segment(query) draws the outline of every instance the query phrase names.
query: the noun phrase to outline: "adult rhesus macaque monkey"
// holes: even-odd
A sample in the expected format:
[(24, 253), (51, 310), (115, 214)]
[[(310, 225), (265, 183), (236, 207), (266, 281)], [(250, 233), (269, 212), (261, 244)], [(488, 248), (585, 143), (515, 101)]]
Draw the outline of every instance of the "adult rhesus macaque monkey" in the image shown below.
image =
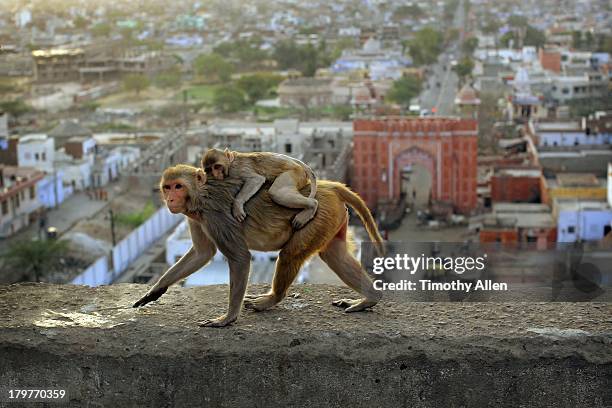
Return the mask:
[[(369, 210), (359, 196), (340, 183), (329, 181), (318, 181), (317, 199), (320, 205), (315, 217), (302, 229), (294, 230), (290, 224), (297, 210), (277, 205), (271, 198), (266, 186), (246, 204), (246, 210), (249, 215), (244, 222), (238, 222), (231, 214), (229, 205), (242, 184), (239, 179), (207, 180), (201, 169), (185, 165), (178, 165), (167, 169), (163, 174), (160, 186), (166, 204), (171, 212), (187, 215), (193, 245), (185, 255), (176, 262), (140, 300), (135, 303), (134, 307), (142, 306), (161, 297), (170, 285), (188, 276), (209, 262), (218, 248), (228, 260), (230, 273), (230, 285), (229, 308), (228, 313), (215, 319), (202, 321), (199, 325), (219, 327), (229, 325), (237, 319), (244, 299), (250, 268), (250, 249), (265, 251), (280, 250), (270, 292), (259, 296), (249, 296), (244, 302), (246, 308), (262, 311), (276, 305), (285, 297), (301, 266), (310, 257), (318, 253), (323, 261), (351, 288), (363, 295), (363, 299), (353, 300), (345, 299), (334, 301), (334, 305), (345, 308), (345, 312), (357, 312), (373, 306), (381, 299), (382, 293), (374, 289), (371, 280), (360, 264), (350, 253), (347, 247), (348, 214), (346, 204), (354, 208), (364, 224), (379, 253), (384, 253), (382, 240)], [(310, 187), (306, 187), (301, 192), (307, 194)]]
[[(208, 175), (218, 180), (222, 180), (227, 177), (237, 178), (243, 180), (244, 184), (235, 198), (233, 205), (232, 212), (235, 218), (242, 222), (245, 218), (244, 205), (263, 185), (266, 181), (273, 182), (268, 191), (271, 198), (276, 203), (289, 208), (304, 209), (294, 217), (292, 224), (295, 229), (301, 228), (314, 217), (319, 203), (315, 200), (316, 190), (316, 177), (312, 169), (303, 162), (285, 155), (267, 152), (240, 153), (226, 149), (223, 151), (216, 149), (209, 149), (202, 158), (202, 167)], [(310, 183), (313, 187), (308, 197), (305, 197), (298, 191)]]

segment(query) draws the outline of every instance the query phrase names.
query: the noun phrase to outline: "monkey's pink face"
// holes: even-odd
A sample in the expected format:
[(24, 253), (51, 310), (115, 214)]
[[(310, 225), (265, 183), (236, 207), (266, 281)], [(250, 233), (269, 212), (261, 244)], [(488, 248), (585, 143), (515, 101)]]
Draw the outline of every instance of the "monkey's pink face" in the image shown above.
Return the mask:
[(167, 182), (163, 184), (163, 196), (166, 204), (170, 212), (175, 213), (183, 213), (186, 208), (186, 202), (188, 198), (188, 190), (186, 186), (181, 179), (180, 179)]

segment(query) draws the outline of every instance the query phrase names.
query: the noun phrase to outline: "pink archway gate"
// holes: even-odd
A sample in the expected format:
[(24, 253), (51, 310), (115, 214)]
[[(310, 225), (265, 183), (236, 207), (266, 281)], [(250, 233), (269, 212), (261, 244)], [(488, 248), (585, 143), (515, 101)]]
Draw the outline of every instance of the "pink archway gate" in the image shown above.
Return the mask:
[(413, 146), (400, 152), (394, 159), (393, 183), (395, 187), (394, 196), (399, 197), (401, 189), (401, 174), (404, 168), (409, 166), (420, 165), (430, 172), (432, 183), (431, 187), (432, 199), (437, 199), (437, 190), (436, 160), (430, 153), (416, 146)]

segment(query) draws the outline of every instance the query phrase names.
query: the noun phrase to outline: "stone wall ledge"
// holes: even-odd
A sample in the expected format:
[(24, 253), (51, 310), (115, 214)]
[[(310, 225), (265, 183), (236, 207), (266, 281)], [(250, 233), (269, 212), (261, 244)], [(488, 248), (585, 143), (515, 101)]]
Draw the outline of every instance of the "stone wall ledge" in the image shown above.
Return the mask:
[[(172, 287), (160, 300), (144, 308), (134, 309), (130, 306), (148, 290), (147, 285), (123, 284), (93, 288), (71, 285), (21, 284), (0, 287), (0, 386), (66, 388), (70, 396), (69, 406), (135, 406), (320, 407), (368, 406), (457, 407), (603, 407), (612, 406), (612, 303), (427, 303), (403, 302), (399, 297), (387, 297), (369, 313), (346, 314), (331, 305), (331, 299), (355, 296), (348, 288), (325, 285), (294, 285), (290, 296), (273, 310), (259, 313), (244, 310), (236, 325), (222, 329), (200, 328), (196, 322), (222, 314), (227, 306), (227, 285), (190, 288)], [(267, 288), (254, 285), (250, 293), (261, 293)]]

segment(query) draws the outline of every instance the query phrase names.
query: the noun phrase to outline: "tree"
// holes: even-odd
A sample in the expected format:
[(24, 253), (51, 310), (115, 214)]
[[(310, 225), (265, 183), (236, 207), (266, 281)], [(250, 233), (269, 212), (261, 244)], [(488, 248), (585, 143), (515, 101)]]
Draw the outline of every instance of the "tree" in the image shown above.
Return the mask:
[(418, 31), (415, 35), (413, 39), (408, 42), (409, 52), (415, 65), (426, 65), (435, 62), (442, 49), (443, 39), (442, 33), (430, 27), (426, 27)]
[[(546, 41), (545, 35), (543, 32), (536, 29), (530, 26), (525, 29), (525, 35), (523, 45), (528, 46), (542, 47)], [(519, 40), (518, 33), (515, 31), (509, 31), (500, 38), (500, 42), (504, 47), (508, 47), (511, 40), (513, 43), (513, 47), (516, 48), (520, 45)]]
[(519, 28), (526, 28), (528, 25), (528, 20), (526, 17), (518, 15), (512, 15), (507, 20), (508, 24), (512, 27)]
[(393, 82), (392, 86), (387, 95), (387, 99), (388, 99), (406, 107), (409, 106), (412, 99), (420, 94), (422, 85), (421, 81), (416, 75), (407, 75)]
[(33, 110), (32, 108), (23, 101), (19, 99), (11, 101), (0, 102), (0, 111), (7, 112), (13, 117), (18, 117)]
[(262, 61), (266, 60), (269, 56), (267, 51), (260, 49), (263, 41), (260, 37), (256, 36), (247, 40), (240, 40), (233, 42), (224, 42), (214, 48), (214, 53), (218, 54), (227, 59), (238, 61), (241, 68), (249, 69), (260, 65)]
[(529, 46), (542, 47), (546, 42), (546, 38), (544, 32), (537, 29), (531, 26), (527, 26), (524, 42), (524, 45)]
[(123, 83), (125, 90), (130, 91), (134, 91), (138, 96), (141, 91), (149, 87), (150, 86), (150, 82), (147, 76), (140, 74), (131, 74), (124, 77)]
[(237, 83), (238, 88), (242, 90), (247, 96), (249, 103), (253, 104), (269, 95), (270, 91), (276, 88), (283, 79), (280, 75), (278, 75), (267, 73), (258, 73), (250, 75), (245, 75), (241, 76)]
[(402, 5), (398, 7), (393, 14), (392, 19), (398, 22), (402, 21), (409, 18), (416, 19), (424, 16), (425, 14), (421, 8), (416, 4), (410, 5)]
[(582, 47), (582, 32), (577, 30), (572, 32), (572, 47), (576, 49), (581, 49)]
[(220, 55), (215, 53), (209, 54), (200, 54), (194, 61), (194, 68), (197, 74), (208, 80), (212, 80), (214, 82), (219, 82), (226, 83), (230, 81), (233, 70), (233, 65), (228, 62)]
[(53, 271), (59, 268), (61, 264), (61, 258), (66, 255), (68, 249), (68, 245), (67, 241), (61, 240), (35, 240), (31, 241), (20, 241), (10, 244), (8, 251), (3, 256), (11, 267), (25, 271), (32, 271), (34, 280), (39, 283), (44, 271)]
[(222, 112), (236, 112), (245, 107), (245, 100), (243, 92), (235, 86), (230, 85), (228, 86), (220, 86), (215, 91), (213, 99), (213, 104), (215, 108)]
[(485, 19), (485, 22), (482, 28), (483, 32), (486, 34), (497, 34), (499, 30), (500, 26), (500, 22), (494, 16), (489, 14)]
[(280, 41), (277, 45), (274, 51), (273, 56), (277, 63), (280, 69), (296, 69), (302, 72), (303, 76), (313, 77), (318, 68), (324, 67), (329, 65), (331, 58), (326, 51), (323, 43), (318, 47), (314, 47), (311, 43), (300, 47), (292, 40), (287, 41)]
[(179, 67), (174, 67), (164, 72), (163, 72), (156, 76), (155, 81), (156, 85), (162, 88), (176, 88), (180, 86), (181, 82), (181, 73)]
[(471, 75), (472, 71), (474, 67), (474, 62), (468, 57), (463, 57), (453, 68), (459, 77), (461, 82), (463, 82), (467, 76)]
[(80, 30), (86, 29), (89, 24), (89, 21), (85, 18), (82, 16), (76, 16), (73, 21), (73, 23), (74, 27)]
[(477, 37), (471, 37), (464, 41), (462, 45), (462, 49), (464, 53), (468, 55), (472, 55), (477, 47), (478, 47), (478, 42), (479, 42)]

